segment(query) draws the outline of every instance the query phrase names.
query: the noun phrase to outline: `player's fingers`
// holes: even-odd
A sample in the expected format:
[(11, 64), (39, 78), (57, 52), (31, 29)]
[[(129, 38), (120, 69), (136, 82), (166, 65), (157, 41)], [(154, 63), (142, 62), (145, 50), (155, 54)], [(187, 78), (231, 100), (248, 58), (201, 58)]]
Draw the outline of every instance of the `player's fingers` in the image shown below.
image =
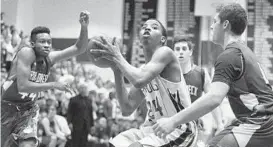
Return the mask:
[(111, 46), (111, 42), (110, 44), (103, 36), (100, 36), (101, 40), (102, 40), (103, 44), (105, 44), (109, 46)]
[(90, 51), (91, 54), (97, 56), (95, 55), (100, 56), (106, 56), (109, 55), (107, 56), (112, 55), (110, 52), (104, 50), (92, 49)]
[[(105, 43), (102, 43), (96, 40), (93, 40), (93, 43), (100, 48), (107, 49), (108, 51), (108, 46), (107, 45), (109, 44)], [(104, 41), (103, 40), (103, 42), (104, 42)]]
[(112, 41), (112, 45), (116, 45), (116, 37), (114, 37)]

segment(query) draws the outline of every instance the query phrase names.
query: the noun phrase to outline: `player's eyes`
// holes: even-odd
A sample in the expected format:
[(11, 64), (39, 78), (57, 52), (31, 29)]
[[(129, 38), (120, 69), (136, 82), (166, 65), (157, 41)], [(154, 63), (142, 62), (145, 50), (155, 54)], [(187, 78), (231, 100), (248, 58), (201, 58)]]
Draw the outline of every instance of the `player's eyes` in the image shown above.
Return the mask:
[(158, 26), (152, 26), (152, 28), (156, 30), (157, 28), (158, 30)]
[(185, 47), (182, 48), (184, 52), (185, 51), (188, 49)]

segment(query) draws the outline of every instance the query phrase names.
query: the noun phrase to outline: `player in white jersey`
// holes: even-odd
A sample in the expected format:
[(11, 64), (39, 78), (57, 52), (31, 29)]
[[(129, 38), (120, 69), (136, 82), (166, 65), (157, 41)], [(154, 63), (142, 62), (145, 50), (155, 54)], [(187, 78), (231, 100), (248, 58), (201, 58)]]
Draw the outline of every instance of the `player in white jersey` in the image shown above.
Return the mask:
[[(162, 24), (157, 20), (153, 19), (150, 19), (145, 22), (140, 31), (139, 37), (144, 49), (144, 54), (146, 63), (140, 68), (133, 67), (125, 60), (120, 52), (119, 47), (110, 43), (103, 39), (103, 43), (97, 42), (98, 46), (102, 47), (105, 50), (96, 50), (92, 49), (91, 53), (96, 54), (100, 54), (100, 58), (105, 58), (112, 61), (111, 66), (115, 75), (117, 98), (120, 104), (123, 115), (128, 116), (146, 99), (148, 111), (147, 114), (146, 119), (143, 125), (140, 129), (131, 129), (121, 133), (109, 141), (115, 146), (185, 146), (193, 146), (196, 141), (197, 130), (195, 122), (179, 125), (174, 131), (164, 138), (160, 138), (155, 135), (161, 133), (154, 133), (152, 126), (159, 119), (163, 117), (169, 117), (177, 113), (190, 105), (191, 101), (182, 72), (180, 67), (179, 62), (171, 48), (164, 46), (167, 38), (166, 30)], [(128, 79), (131, 84), (133, 85), (129, 92), (125, 89), (124, 76)]]

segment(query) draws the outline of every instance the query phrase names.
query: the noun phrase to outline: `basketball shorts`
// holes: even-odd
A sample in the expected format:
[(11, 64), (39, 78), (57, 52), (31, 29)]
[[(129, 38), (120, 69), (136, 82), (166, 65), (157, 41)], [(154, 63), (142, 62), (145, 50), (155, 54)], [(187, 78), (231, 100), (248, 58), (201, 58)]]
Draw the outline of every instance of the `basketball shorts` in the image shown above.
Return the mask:
[(240, 147), (273, 147), (273, 116), (270, 117), (270, 118), (263, 122), (264, 123), (259, 125), (255, 124), (249, 124), (243, 123), (237, 120), (227, 127), (221, 132), (217, 135), (209, 142), (209, 146), (215, 147), (217, 146)]
[(190, 122), (189, 124), (181, 126), (181, 128), (176, 128), (173, 132), (168, 135), (167, 135), (166, 139), (162, 139), (156, 136), (153, 131), (152, 127), (148, 126), (146, 127), (142, 127), (139, 129), (131, 129), (121, 133), (109, 141), (111, 144), (117, 147), (127, 147), (131, 145), (133, 143), (137, 142), (141, 143), (144, 147), (157, 147), (164, 146), (162, 147), (181, 146), (186, 147), (190, 146), (194, 146), (197, 140), (197, 136), (198, 132), (195, 122)]
[(13, 103), (2, 100), (1, 103), (1, 146), (7, 147), (10, 146), (18, 146), (19, 142), (19, 140), (30, 139), (28, 138), (33, 138), (35, 139), (37, 144), (38, 144), (37, 131), (37, 126), (39, 110), (39, 106), (35, 104), (31, 105), (31, 106), (23, 104), (17, 105), (13, 104)]

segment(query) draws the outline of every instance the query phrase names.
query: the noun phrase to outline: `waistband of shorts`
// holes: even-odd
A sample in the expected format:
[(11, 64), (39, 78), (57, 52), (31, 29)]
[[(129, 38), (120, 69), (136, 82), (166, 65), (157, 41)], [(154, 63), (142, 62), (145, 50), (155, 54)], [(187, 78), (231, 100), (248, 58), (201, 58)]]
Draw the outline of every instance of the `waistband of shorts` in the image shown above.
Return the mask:
[(31, 101), (32, 102), (28, 102), (22, 103), (21, 102), (19, 103), (10, 101), (2, 100), (1, 101), (1, 106), (3, 105), (7, 105), (11, 107), (16, 109), (18, 111), (25, 111), (30, 109), (36, 106), (38, 105), (36, 103)]

